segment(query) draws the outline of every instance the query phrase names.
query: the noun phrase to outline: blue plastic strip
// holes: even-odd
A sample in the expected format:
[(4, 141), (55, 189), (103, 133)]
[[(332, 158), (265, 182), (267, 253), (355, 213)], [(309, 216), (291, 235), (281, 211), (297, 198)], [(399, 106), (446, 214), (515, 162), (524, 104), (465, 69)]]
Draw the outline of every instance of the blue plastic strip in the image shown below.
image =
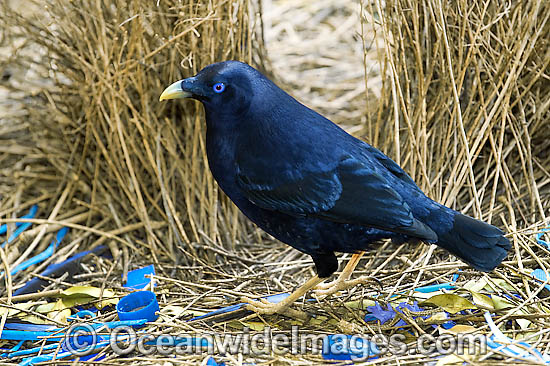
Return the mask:
[[(33, 330), (35, 331), (22, 330), (4, 329), (0, 335), (0, 339), (9, 340), (37, 340), (47, 338), (51, 341), (59, 341), (65, 338), (64, 328), (55, 328), (47, 331), (45, 330)], [(120, 326), (126, 325), (129, 326), (139, 326), (143, 325), (148, 321), (145, 319), (137, 319), (139, 320), (116, 321), (101, 323), (84, 323), (87, 325), (91, 326), (91, 328), (96, 329), (103, 327), (110, 329)]]
[[(106, 247), (102, 246), (99, 246), (94, 249), (90, 251), (86, 251), (78, 253), (64, 261), (63, 262), (50, 264), (40, 275), (43, 276), (48, 276), (50, 277), (58, 272), (70, 272), (70, 268), (78, 265), (78, 263), (82, 258), (91, 253), (96, 253), (101, 251)], [(14, 296), (36, 292), (41, 290), (43, 286), (41, 285), (44, 283), (48, 283), (44, 280), (39, 278), (33, 278), (27, 282), (24, 286), (16, 290), (13, 294)]]
[[(7, 357), (10, 358), (18, 357), (27, 355), (40, 352), (41, 350), (43, 351), (47, 351), (53, 349), (57, 349), (59, 346), (58, 342), (53, 344), (50, 344), (42, 346), (40, 346), (28, 349), (17, 351), (9, 354)], [(20, 342), (24, 342), (26, 341), (22, 341)]]
[(443, 289), (449, 290), (453, 290), (457, 288), (453, 284), (458, 280), (459, 276), (459, 273), (455, 273), (452, 277), (452, 278), (451, 282), (449, 282), (441, 284), (429, 285), (420, 287), (415, 289), (414, 291), (424, 293), (428, 293), (437, 291)]
[(30, 331), (14, 330), (10, 330), (4, 329), (0, 335), (0, 339), (7, 340), (21, 340), (28, 341), (26, 340), (34, 341), (45, 338), (52, 337), (47, 340), (56, 341), (60, 341), (64, 339), (64, 334), (61, 333), (53, 336), (54, 332), (46, 331)]
[[(6, 244), (8, 244), (12, 242), (23, 232), (33, 224), (29, 222), (24, 222), (26, 223), (21, 223), (8, 239), (7, 241), (0, 245), (0, 247), (4, 248)], [(28, 215), (25, 215), (29, 217), (23, 217), (26, 218), (33, 218), (37, 211), (37, 206), (35, 205), (31, 207), (31, 210)]]
[(550, 243), (544, 240), (542, 240), (544, 233), (549, 232), (550, 232), (550, 227), (542, 229), (539, 233), (536, 234), (536, 240), (538, 244), (547, 248), (548, 249), (550, 249)]
[(4, 328), (5, 329), (13, 330), (36, 331), (53, 331), (61, 329), (54, 325), (35, 324), (29, 323), (18, 323), (8, 322), (10, 323), (5, 323)]
[(33, 257), (22, 263), (16, 267), (10, 272), (12, 276), (21, 271), (33, 265), (41, 262), (52, 256), (56, 248), (61, 242), (64, 237), (68, 231), (68, 227), (64, 227), (58, 231), (56, 237), (46, 249), (41, 253)]
[[(68, 352), (61, 352), (54, 354), (57, 352), (52, 352), (44, 355), (36, 356), (24, 359), (19, 365), (25, 366), (32, 365), (39, 363), (53, 360), (55, 355), (55, 359), (61, 359), (74, 356), (73, 352), (66, 351)], [(105, 347), (109, 345), (109, 341), (103, 341), (105, 342), (100, 342), (92, 346), (83, 348), (81, 351), (91, 351), (100, 348)]]
[[(38, 209), (38, 205), (32, 205), (30, 209), (29, 213), (19, 218), (24, 219), (29, 219), (33, 218), (36, 214)], [(0, 235), (6, 234), (7, 230), (7, 224), (3, 224), (1, 225), (0, 226)], [(15, 224), (17, 228), (18, 227), (19, 227), (25, 223), (22, 222), (18, 222)]]
[(0, 353), (0, 358), (4, 358), (10, 356), (8, 355), (14, 352), (17, 352), (22, 346), (22, 345), (26, 342), (22, 340), (16, 345), (12, 348), (6, 351), (9, 351), (1, 354)]
[(442, 284), (430, 285), (417, 288), (413, 291), (424, 293), (428, 293), (437, 291), (443, 289), (451, 290), (456, 289), (456, 287), (450, 283), (444, 283)]
[(487, 341), (487, 344), (493, 351), (502, 353), (512, 358), (546, 364), (550, 364), (550, 355), (542, 353), (532, 345), (525, 342), (513, 340), (502, 333), (493, 321), (490, 313), (485, 311), (484, 316), (493, 334)]

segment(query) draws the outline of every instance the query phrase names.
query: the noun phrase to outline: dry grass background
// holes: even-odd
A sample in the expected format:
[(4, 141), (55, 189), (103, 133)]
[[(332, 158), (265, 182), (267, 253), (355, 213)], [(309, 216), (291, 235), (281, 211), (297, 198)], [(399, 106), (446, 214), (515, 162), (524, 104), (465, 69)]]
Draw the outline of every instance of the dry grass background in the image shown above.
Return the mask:
[[(312, 274), (310, 258), (274, 241), (245, 221), (217, 189), (206, 165), (201, 106), (191, 101), (158, 104), (158, 95), (171, 81), (190, 75), (209, 63), (226, 59), (250, 61), (269, 73), (294, 96), (390, 155), (405, 168), (430, 196), (452, 207), (504, 227), (515, 244), (505, 264), (489, 276), (471, 270), (442, 251), (426, 245), (394, 247), (386, 242), (364, 258), (358, 272), (381, 278), (384, 290), (362, 286), (324, 301), (297, 305), (303, 310), (328, 321), (309, 321), (301, 328), (319, 332), (350, 332), (350, 326), (366, 332), (360, 310), (349, 311), (350, 305), (379, 294), (384, 300), (396, 292), (449, 279), (461, 267), (460, 286), (471, 280), (504, 279), (526, 300), (498, 313), (495, 321), (524, 316), (531, 323), (524, 329), (516, 322), (506, 325), (510, 335), (521, 337), (547, 328), (547, 300), (540, 295), (545, 288), (528, 278), (531, 268), (548, 268), (548, 251), (534, 243), (534, 233), (548, 224), (550, 147), (550, 2), (534, 1), (492, 2), (459, 2), (393, 0), (343, 4), (334, 0), (264, 1), (261, 8), (246, 1), (72, 1), (51, 0), (22, 9), (27, 13), (20, 17), (6, 1), (0, 19), (2, 90), (0, 125), (0, 222), (10, 222), (34, 203), (40, 204), (39, 217), (72, 225), (71, 240), (50, 262), (104, 243), (110, 247), (115, 259), (96, 258), (85, 283), (122, 292), (120, 275), (146, 264), (156, 264), (161, 308), (186, 309), (151, 327), (153, 331), (235, 331), (252, 320), (213, 323), (184, 323), (190, 311), (213, 310), (237, 301), (241, 295), (259, 295), (288, 291)], [(4, 265), (14, 266), (49, 244), (49, 235), (58, 225), (41, 225), (6, 249)], [(32, 267), (13, 278), (2, 278), (4, 302), (12, 290), (34, 276), (40, 268)], [(266, 356), (261, 359), (287, 364), (320, 363), (320, 356)], [(291, 328), (288, 319), (275, 316), (262, 320), (284, 332)], [(484, 330), (483, 318), (474, 312), (458, 321)], [(427, 361), (420, 355), (410, 355), (401, 361), (410, 364)], [(193, 363), (205, 357), (193, 355), (169, 362)], [(545, 333), (536, 339), (540, 349), (550, 347)], [(395, 364), (395, 358), (386, 357), (377, 362)], [(124, 359), (125, 363), (140, 363), (144, 359)], [(239, 363), (228, 355), (225, 361)], [(66, 286), (58, 281), (51, 286)]]

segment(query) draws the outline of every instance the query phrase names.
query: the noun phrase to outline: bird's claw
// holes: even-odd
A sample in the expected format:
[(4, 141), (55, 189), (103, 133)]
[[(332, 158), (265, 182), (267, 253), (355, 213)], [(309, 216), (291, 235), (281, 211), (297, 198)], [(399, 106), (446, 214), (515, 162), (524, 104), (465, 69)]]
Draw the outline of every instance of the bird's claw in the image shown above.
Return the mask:
[(358, 285), (373, 281), (373, 278), (365, 276), (358, 277), (360, 278), (350, 280), (346, 280), (339, 278), (331, 282), (327, 283), (322, 283), (317, 285), (313, 291), (317, 297), (326, 297), (338, 292), (344, 290), (354, 287)]
[(242, 302), (246, 303), (246, 309), (262, 315), (271, 315), (279, 312), (285, 308), (279, 303), (274, 303), (270, 302), (265, 299), (254, 300), (250, 298), (246, 297), (242, 297)]

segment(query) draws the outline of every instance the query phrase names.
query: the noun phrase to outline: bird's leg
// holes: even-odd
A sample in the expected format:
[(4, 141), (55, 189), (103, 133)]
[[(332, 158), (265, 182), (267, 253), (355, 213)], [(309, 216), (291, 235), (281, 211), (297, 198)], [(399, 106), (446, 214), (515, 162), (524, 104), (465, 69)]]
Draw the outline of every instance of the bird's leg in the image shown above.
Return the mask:
[(314, 291), (316, 295), (327, 296), (339, 291), (355, 286), (366, 281), (369, 278), (361, 277), (354, 280), (349, 280), (353, 271), (355, 269), (364, 253), (363, 251), (353, 254), (351, 258), (337, 279), (331, 282), (323, 284), (319, 284)]
[(242, 298), (242, 301), (247, 303), (246, 308), (257, 313), (262, 314), (269, 315), (277, 313), (283, 313), (288, 310), (289, 306), (297, 300), (302, 296), (308, 291), (317, 285), (324, 280), (316, 275), (313, 277), (304, 284), (297, 289), (287, 297), (281, 301), (277, 303), (272, 303), (264, 299), (260, 299), (260, 301), (253, 300), (249, 298), (245, 297)]

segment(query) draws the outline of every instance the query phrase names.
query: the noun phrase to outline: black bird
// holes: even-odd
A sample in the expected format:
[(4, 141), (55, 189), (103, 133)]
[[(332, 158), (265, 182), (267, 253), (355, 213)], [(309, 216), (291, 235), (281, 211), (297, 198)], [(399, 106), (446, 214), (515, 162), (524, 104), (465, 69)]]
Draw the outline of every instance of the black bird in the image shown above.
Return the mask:
[(262, 313), (272, 313), (282, 311), (307, 291), (333, 274), (339, 268), (335, 252), (355, 253), (339, 278), (326, 293), (340, 289), (350, 276), (360, 257), (373, 241), (386, 238), (399, 242), (418, 240), (439, 245), (479, 271), (492, 271), (506, 256), (511, 244), (499, 228), (459, 213), (428, 198), (404, 170), (386, 155), (368, 144), (351, 136), (331, 121), (300, 103), (251, 66), (237, 61), (226, 61), (207, 66), (195, 76), (173, 83), (160, 95), (160, 100), (190, 97), (200, 101), (205, 107), (207, 130), (206, 137), (208, 161), (212, 173), (220, 187), (248, 218), (275, 238), (311, 256), (315, 264), (317, 275), (279, 304), (252, 303), (251, 308)]

